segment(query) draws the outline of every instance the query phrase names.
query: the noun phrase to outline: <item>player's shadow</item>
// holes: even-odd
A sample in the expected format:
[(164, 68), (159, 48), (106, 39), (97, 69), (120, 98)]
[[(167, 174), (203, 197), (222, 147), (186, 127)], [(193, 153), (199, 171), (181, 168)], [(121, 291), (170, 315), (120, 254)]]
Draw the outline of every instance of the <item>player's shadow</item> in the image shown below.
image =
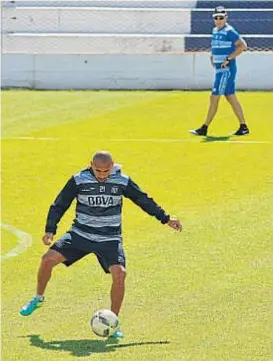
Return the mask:
[(230, 138), (230, 136), (207, 136), (200, 142), (224, 142), (229, 140)]
[(29, 335), (23, 337), (29, 337), (30, 343), (33, 346), (45, 349), (57, 351), (64, 351), (68, 352), (73, 356), (80, 357), (89, 356), (95, 353), (101, 353), (112, 352), (120, 348), (132, 347), (148, 345), (162, 345), (169, 344), (169, 341), (153, 341), (141, 342), (125, 343), (119, 344), (119, 340), (114, 338), (110, 338), (105, 340), (92, 340), (88, 339), (78, 340), (59, 340), (45, 342), (39, 335)]

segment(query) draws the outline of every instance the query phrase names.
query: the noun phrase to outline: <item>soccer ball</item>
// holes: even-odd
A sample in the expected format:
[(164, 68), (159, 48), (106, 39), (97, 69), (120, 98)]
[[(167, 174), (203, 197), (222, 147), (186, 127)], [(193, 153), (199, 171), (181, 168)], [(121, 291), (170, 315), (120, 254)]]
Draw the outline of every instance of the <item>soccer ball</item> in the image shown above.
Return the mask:
[(99, 310), (92, 316), (91, 321), (91, 327), (93, 331), (97, 336), (106, 337), (111, 336), (116, 330), (119, 324), (118, 318), (115, 313), (110, 310), (104, 309), (103, 310)]

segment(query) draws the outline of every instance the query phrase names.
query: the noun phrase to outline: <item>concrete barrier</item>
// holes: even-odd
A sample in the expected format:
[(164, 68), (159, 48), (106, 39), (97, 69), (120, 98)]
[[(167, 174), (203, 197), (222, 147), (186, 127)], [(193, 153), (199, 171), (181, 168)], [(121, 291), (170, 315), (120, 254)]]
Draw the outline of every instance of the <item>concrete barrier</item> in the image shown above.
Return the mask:
[[(35, 2), (35, 6), (39, 7), (43, 6), (52, 7), (60, 6), (65, 7), (69, 7), (73, 6), (80, 7), (100, 7), (139, 8), (192, 8), (196, 7), (197, 0), (117, 0), (92, 0), (88, 1), (84, 0), (73, 1), (73, 0), (50, 1), (36, 0)], [(4, 7), (15, 7), (34, 6), (34, 1), (26, 1), (22, 0), (12, 1), (6, 1), (2, 1)]]
[[(211, 89), (213, 80), (213, 71), (209, 59), (209, 53), (196, 53), (192, 54), (125, 55), (59, 55), (7, 54), (2, 56), (2, 87), (23, 87), (35, 89), (199, 89)], [(273, 89), (273, 53), (245, 53), (238, 58), (238, 72), (237, 89)]]
[(191, 11), (188, 9), (138, 9), (98, 8), (47, 8), (31, 7), (23, 8), (19, 7), (17, 8), (6, 8), (3, 12), (3, 19), (2, 28), (4, 32), (12, 33), (17, 32), (23, 32), (52, 33), (56, 32), (67, 33), (110, 33), (131, 34), (135, 33), (140, 34), (189, 34), (191, 26)]
[(154, 54), (168, 52), (184, 52), (184, 37), (176, 35), (144, 35), (98, 34), (23, 34), (17, 33), (15, 34), (8, 34), (3, 36), (3, 53), (39, 54), (115, 54), (119, 53), (124, 54)]

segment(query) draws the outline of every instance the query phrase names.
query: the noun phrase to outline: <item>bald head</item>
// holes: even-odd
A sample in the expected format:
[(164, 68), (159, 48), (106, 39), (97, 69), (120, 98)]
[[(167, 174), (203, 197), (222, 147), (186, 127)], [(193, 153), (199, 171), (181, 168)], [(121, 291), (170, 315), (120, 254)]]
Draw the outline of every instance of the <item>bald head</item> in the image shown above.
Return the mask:
[(94, 155), (92, 159), (93, 164), (94, 163), (99, 162), (104, 164), (107, 163), (113, 163), (112, 155), (107, 151), (97, 151)]
[(111, 172), (113, 165), (114, 165), (113, 160), (111, 154), (107, 151), (99, 151), (94, 154), (94, 155), (91, 162), (91, 166), (93, 170), (95, 177), (101, 182), (105, 181), (109, 176)]

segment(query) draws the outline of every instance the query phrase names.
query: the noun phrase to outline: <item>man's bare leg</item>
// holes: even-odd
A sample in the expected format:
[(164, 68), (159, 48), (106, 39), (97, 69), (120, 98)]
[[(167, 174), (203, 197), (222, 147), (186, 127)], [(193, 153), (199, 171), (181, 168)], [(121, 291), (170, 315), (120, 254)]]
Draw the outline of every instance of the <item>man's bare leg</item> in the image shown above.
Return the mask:
[(111, 293), (111, 310), (117, 315), (118, 315), (121, 307), (124, 296), (125, 290), (125, 283), (126, 271), (124, 267), (120, 265), (113, 265), (109, 269), (112, 275), (112, 280), (113, 280), (112, 284)]
[(37, 280), (37, 295), (43, 295), (45, 291), (47, 284), (51, 277), (53, 267), (65, 261), (66, 259), (65, 257), (55, 250), (49, 249), (43, 256), (41, 260), (40, 266), (38, 271)]

